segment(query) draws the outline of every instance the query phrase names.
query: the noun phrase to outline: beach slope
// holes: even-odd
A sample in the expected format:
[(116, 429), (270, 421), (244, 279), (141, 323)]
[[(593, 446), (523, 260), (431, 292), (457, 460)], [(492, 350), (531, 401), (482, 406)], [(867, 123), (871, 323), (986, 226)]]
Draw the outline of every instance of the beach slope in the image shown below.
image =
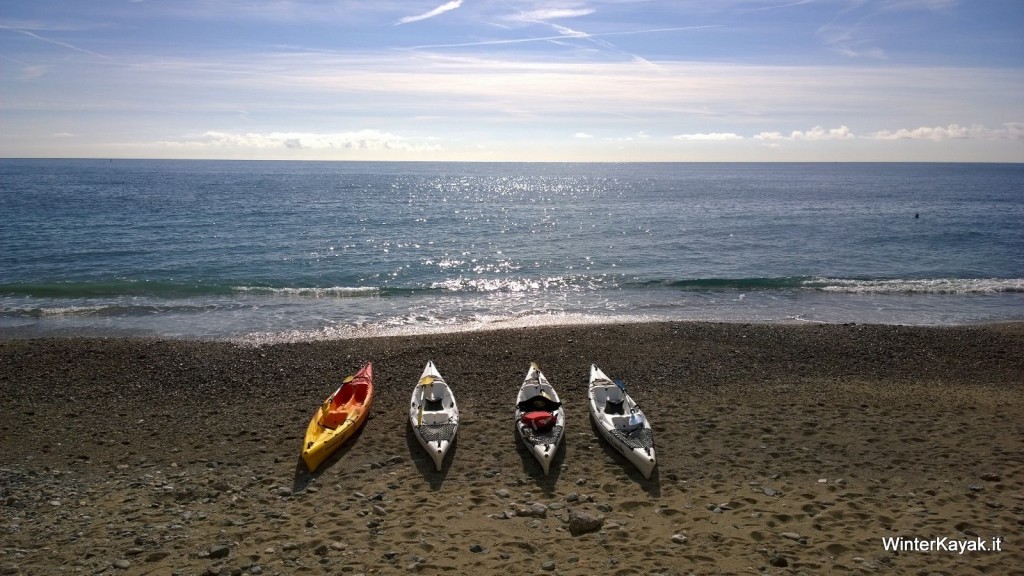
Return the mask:
[[(1022, 324), (930, 328), (894, 326), (659, 323), (545, 328), (243, 347), (229, 343), (132, 339), (0, 340), (0, 571), (4, 574), (346, 574), (453, 573), (564, 574), (877, 573), (1020, 574), (1024, 561), (1024, 333)], [(659, 465), (649, 481), (601, 439), (590, 423), (585, 399), (591, 362), (624, 382), (653, 425)], [(320, 401), (366, 361), (373, 361), (377, 396), (368, 424), (311, 475), (298, 458), (305, 426)], [(536, 361), (560, 393), (568, 417), (564, 444), (547, 477), (514, 435), (512, 419), (515, 395), (529, 361)], [(406, 424), (409, 393), (427, 359), (442, 363), (446, 379), (458, 397), (462, 418), (457, 442), (438, 473)]]

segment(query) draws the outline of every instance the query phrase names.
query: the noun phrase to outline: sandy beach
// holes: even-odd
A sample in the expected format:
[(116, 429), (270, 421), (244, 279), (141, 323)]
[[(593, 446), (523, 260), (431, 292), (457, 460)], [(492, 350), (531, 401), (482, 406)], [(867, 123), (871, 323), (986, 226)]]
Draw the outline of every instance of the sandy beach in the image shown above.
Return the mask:
[[(89, 339), (0, 340), (0, 574), (596, 574), (1024, 574), (1024, 324), (951, 327), (661, 323), (548, 328), (246, 347), (220, 342)], [(585, 398), (590, 363), (623, 380), (652, 423), (659, 457), (655, 474), (647, 481), (598, 436), (589, 419)], [(367, 425), (312, 475), (299, 459), (302, 434), (318, 403), (368, 360), (374, 363), (376, 401)], [(566, 439), (548, 477), (517, 440), (511, 423), (515, 396), (530, 361), (536, 361), (562, 397), (567, 413)], [(457, 396), (463, 419), (458, 441), (438, 473), (405, 423), (408, 398), (426, 361), (433, 359)], [(577, 530), (579, 519), (595, 521), (585, 532)]]

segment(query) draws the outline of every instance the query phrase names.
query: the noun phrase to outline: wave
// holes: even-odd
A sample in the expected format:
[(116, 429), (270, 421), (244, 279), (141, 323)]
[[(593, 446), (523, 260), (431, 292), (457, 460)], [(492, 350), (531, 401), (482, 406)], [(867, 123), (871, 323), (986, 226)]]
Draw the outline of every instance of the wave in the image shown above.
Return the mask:
[(1024, 293), (1024, 279), (978, 279), (941, 278), (937, 279), (816, 279), (805, 281), (805, 287), (828, 292), (860, 294), (979, 294)]
[(340, 286), (328, 287), (272, 287), (250, 286), (236, 286), (232, 288), (233, 293), (252, 294), (277, 295), (322, 298), (330, 297), (343, 298), (375, 296), (391, 292), (379, 287), (344, 287)]
[(837, 293), (860, 294), (977, 294), (1024, 293), (1024, 278), (946, 278), (920, 279), (854, 278), (836, 278), (801, 276), (771, 278), (710, 278), (675, 280), (659, 280), (633, 283), (626, 286), (645, 287), (659, 286), (687, 291), (752, 291), (775, 290), (806, 290)]
[(78, 281), (28, 282), (0, 284), (0, 295), (46, 298), (95, 298), (125, 296), (132, 297), (154, 296), (158, 297), (177, 298), (208, 294), (230, 294), (231, 287), (212, 284), (143, 280), (114, 279), (112, 280)]
[(624, 287), (636, 287), (640, 288), (659, 287), (676, 288), (685, 291), (751, 290), (795, 289), (803, 287), (805, 282), (813, 278), (805, 276), (770, 278), (764, 277), (742, 278), (704, 278), (669, 280), (657, 280), (637, 281), (624, 284)]
[(95, 304), (62, 306), (58, 305), (30, 306), (0, 306), (0, 317), (29, 318), (59, 318), (104, 317), (153, 316), (178, 313), (183, 314), (193, 314), (218, 310), (227, 310), (228, 307), (212, 305), (144, 305), (110, 304), (99, 303)]
[(0, 296), (60, 299), (85, 299), (126, 297), (131, 298), (146, 297), (164, 299), (178, 299), (209, 296), (258, 295), (273, 295), (311, 297), (356, 297), (381, 295), (383, 289), (376, 287), (354, 287), (338, 286), (326, 287), (304, 286), (242, 285), (235, 283), (213, 283), (118, 279), (114, 280), (38, 282), (0, 284)]
[(870, 278), (837, 278), (806, 276), (731, 278), (705, 278), (670, 280), (627, 281), (620, 277), (601, 275), (556, 275), (536, 277), (518, 276), (470, 278), (461, 276), (433, 282), (426, 286), (406, 287), (232, 287), (235, 293), (317, 297), (407, 296), (427, 292), (467, 294), (564, 292), (587, 292), (615, 289), (645, 289), (665, 287), (686, 291), (716, 292), (720, 291), (741, 292), (766, 291), (813, 291), (856, 294), (973, 294), (1024, 293), (1024, 278), (944, 278), (922, 279)]
[[(6, 298), (5, 309), (26, 307), (36, 310), (35, 314), (89, 314), (91, 310), (121, 306), (135, 310), (150, 306), (160, 311), (171, 301), (190, 301), (191, 306), (207, 302), (212, 298), (221, 304), (239, 297), (282, 297), (287, 298), (338, 299), (412, 296), (430, 292), (454, 294), (522, 294), (549, 292), (592, 292), (606, 290), (648, 290), (671, 289), (689, 292), (811, 291), (854, 294), (977, 294), (1024, 293), (1024, 278), (938, 278), (910, 279), (888, 278), (840, 278), (801, 276), (775, 277), (632, 280), (606, 275), (556, 275), (536, 277), (520, 276), (469, 278), (461, 276), (413, 286), (295, 286), (229, 283), (198, 283), (134, 280), (74, 281), (42, 283), (16, 283), (0, 284), (0, 297)], [(46, 299), (48, 309), (31, 303), (33, 299)], [(98, 299), (106, 306), (94, 305)]]

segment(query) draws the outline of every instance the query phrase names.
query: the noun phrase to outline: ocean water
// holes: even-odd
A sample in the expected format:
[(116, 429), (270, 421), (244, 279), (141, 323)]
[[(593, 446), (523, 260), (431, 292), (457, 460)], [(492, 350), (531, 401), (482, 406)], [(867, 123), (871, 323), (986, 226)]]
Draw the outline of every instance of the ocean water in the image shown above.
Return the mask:
[(1024, 320), (1024, 164), (645, 164), (254, 162), (0, 159), (0, 338), (63, 335), (132, 335), (270, 342), (559, 324), (661, 320), (859, 323), (942, 325)]

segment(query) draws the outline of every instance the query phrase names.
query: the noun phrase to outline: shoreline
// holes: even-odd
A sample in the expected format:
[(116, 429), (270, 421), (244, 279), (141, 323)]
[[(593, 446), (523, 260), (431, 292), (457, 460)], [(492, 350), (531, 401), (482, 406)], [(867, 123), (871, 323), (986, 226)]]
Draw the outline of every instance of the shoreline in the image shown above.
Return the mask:
[(609, 327), (668, 325), (775, 326), (892, 327), (918, 329), (1009, 328), (1024, 326), (1024, 319), (1007, 318), (948, 323), (922, 323), (830, 321), (793, 318), (765, 320), (751, 319), (658, 319), (623, 316), (610, 318), (590, 317), (583, 321), (577, 319), (538, 324), (527, 324), (524, 319), (510, 319), (484, 324), (475, 324), (439, 329), (435, 327), (411, 328), (407, 333), (403, 327), (394, 332), (379, 332), (374, 328), (358, 328), (341, 331), (328, 329), (275, 332), (257, 331), (242, 335), (224, 336), (180, 336), (160, 334), (142, 330), (95, 328), (40, 330), (34, 327), (15, 326), (0, 329), (0, 341), (124, 340), (129, 341), (153, 341), (233, 344), (244, 347), (261, 347), (300, 344), (342, 342), (399, 338), (433, 338), (495, 332), (545, 330), (592, 329), (600, 330)]
[[(130, 574), (421, 573), (459, 572), (668, 574), (837, 572), (1010, 571), (1024, 562), (1024, 322), (946, 327), (875, 325), (662, 322), (527, 328), (247, 346), (227, 342), (136, 338), (0, 339), (0, 390), (5, 408), (0, 420), (0, 566), (6, 574), (46, 574), (61, 570)], [(652, 480), (645, 479), (596, 434), (585, 407), (586, 370), (593, 361), (612, 377), (623, 379), (653, 425), (659, 462)], [(365, 361), (374, 361), (376, 397), (369, 422), (313, 475), (300, 468), (299, 451), (305, 427), (319, 402)], [(515, 394), (530, 362), (535, 360), (561, 395), (567, 414), (566, 440), (547, 478), (514, 436), (511, 417)], [(408, 397), (426, 361), (434, 360), (457, 397), (464, 421), (442, 471), (437, 473), (405, 423)], [(1000, 552), (937, 553), (885, 551), (882, 538), (1006, 539)], [(604, 518), (600, 530), (576, 536), (567, 529), (570, 510)]]

